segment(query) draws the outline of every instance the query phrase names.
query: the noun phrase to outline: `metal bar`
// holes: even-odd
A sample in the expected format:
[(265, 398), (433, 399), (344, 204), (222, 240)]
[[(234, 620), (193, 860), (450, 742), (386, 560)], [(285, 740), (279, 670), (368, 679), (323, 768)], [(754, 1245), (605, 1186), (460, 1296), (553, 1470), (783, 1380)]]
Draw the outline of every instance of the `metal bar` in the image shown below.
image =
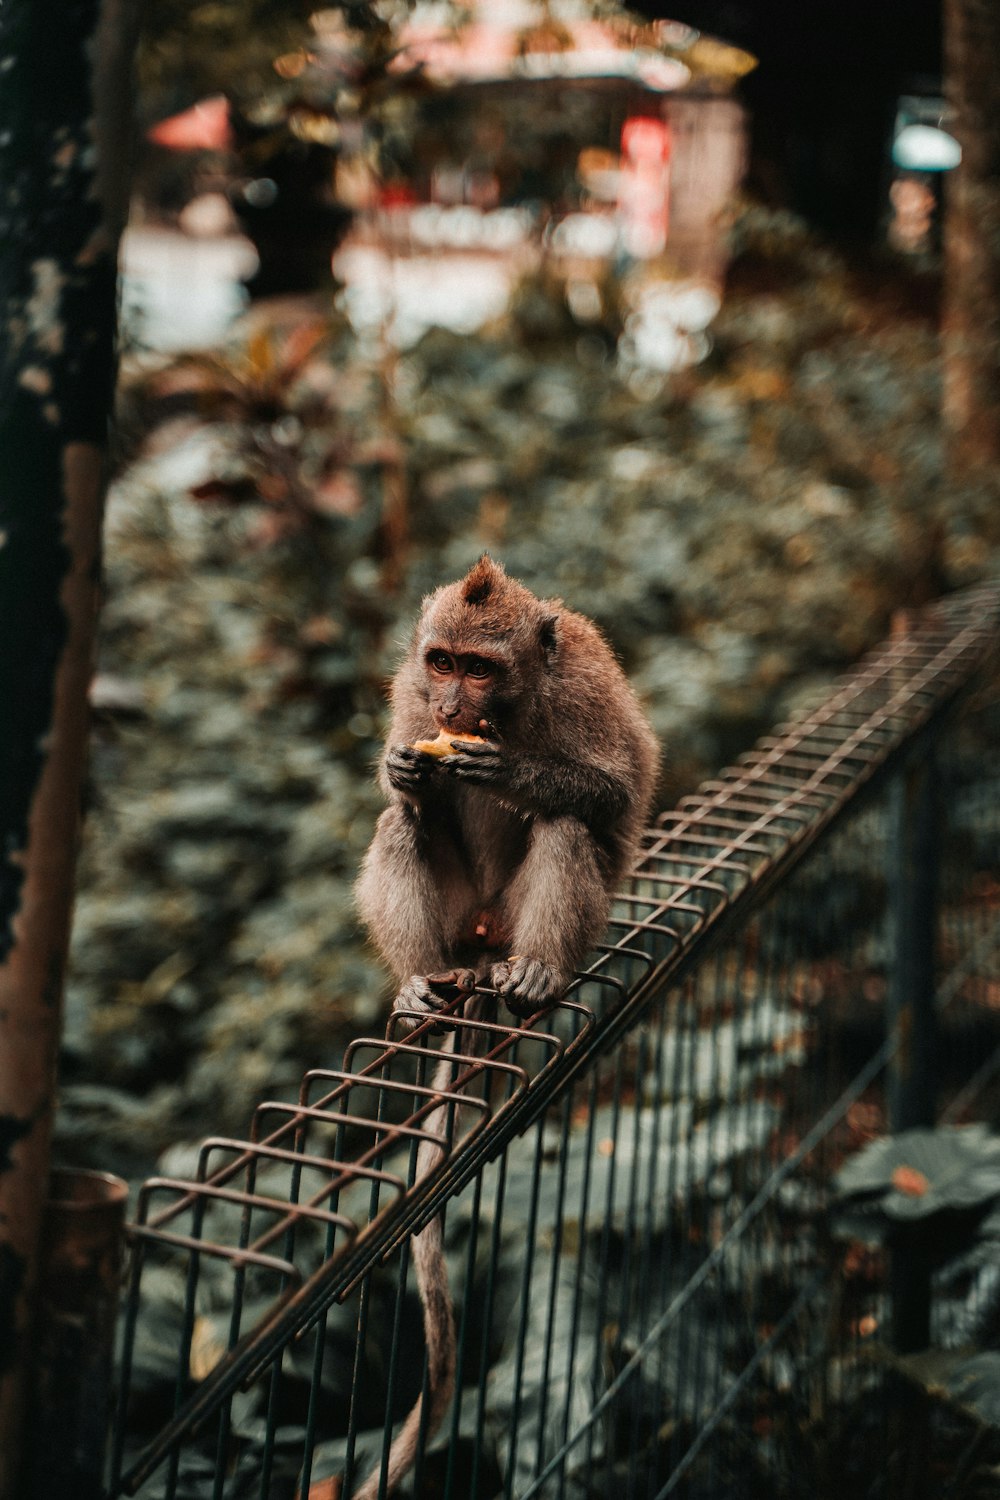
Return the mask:
[(464, 1295), (462, 1299), (461, 1313), (457, 1332), (455, 1386), (445, 1486), (445, 1495), (455, 1494), (455, 1463), (460, 1434), (463, 1397), (463, 1381), (469, 1339), (471, 1290), (475, 1282), (475, 1269), (480, 1225), (483, 1185), (483, 1175), (475, 1178), (467, 1253), (465, 1263)]
[(888, 995), (888, 1023), (895, 1041), (889, 1084), (889, 1127), (896, 1132), (935, 1124), (936, 990), (935, 986), (938, 871), (940, 856), (938, 789), (935, 754), (930, 750), (903, 770), (891, 791), (892, 836), (889, 879), (889, 938), (892, 954)]
[(674, 1297), (659, 1318), (650, 1326), (641, 1342), (596, 1403), (587, 1423), (578, 1428), (549, 1460), (522, 1499), (542, 1490), (542, 1486), (564, 1460), (567, 1453), (590, 1432), (592, 1420), (608, 1407), (639, 1367), (643, 1359), (685, 1305), (690, 1302), (708, 1280), (730, 1247), (775, 1197), (783, 1184), (820, 1141), (885, 1066), (889, 1049), (885, 1046), (866, 1066), (850, 1086), (820, 1118), (805, 1136), (796, 1151), (789, 1155), (737, 1217), (719, 1242), (702, 1261), (681, 1292)]
[(537, 1121), (528, 1219), (526, 1233), (526, 1251), (523, 1268), (517, 1338), (516, 1369), (510, 1428), (510, 1450), (504, 1494), (505, 1500), (512, 1500), (514, 1479), (516, 1472), (516, 1451), (523, 1386), (526, 1336), (532, 1293), (532, 1272), (537, 1239), (537, 1221), (544, 1142), (544, 1120), (540, 1117)]
[(666, 1484), (657, 1491), (655, 1500), (666, 1500), (671, 1494), (675, 1494), (698, 1455), (705, 1447), (726, 1414), (732, 1407), (770, 1353), (780, 1344), (786, 1334), (820, 1288), (822, 1277), (816, 1274), (807, 1281), (766, 1340), (759, 1344), (737, 1380), (733, 1381), (716, 1406), (711, 1416), (700, 1429), (698, 1437), (674, 1470)]
[(563, 1243), (566, 1186), (571, 1128), (572, 1092), (567, 1092), (563, 1099), (558, 1172), (555, 1199), (554, 1222), (551, 1232), (549, 1287), (543, 1360), (537, 1421), (536, 1463), (540, 1466), (544, 1458), (552, 1363), (556, 1342), (556, 1328), (559, 1269)]
[[(485, 1297), (485, 1325), (488, 1330), (492, 1325), (496, 1295), (497, 1271), (499, 1267), (503, 1209), (506, 1193), (508, 1160), (505, 1154), (500, 1157), (498, 1164), (496, 1207), (491, 1238), (491, 1250)], [(471, 1495), (476, 1498), (479, 1493), (479, 1481), (482, 1462), (482, 1438), (486, 1425), (486, 1408), (489, 1341), (484, 1338), (481, 1349), (478, 1378), (478, 1394), (475, 1429), (476, 1435), (471, 1474)]]
[[(939, 852), (937, 778), (934, 752), (930, 751), (904, 769), (891, 791), (892, 844), (889, 883), (891, 962), (886, 1014), (892, 1046), (888, 1085), (889, 1128), (896, 1133), (934, 1125), (936, 1112), (936, 1053), (935, 956)], [(927, 1347), (930, 1341), (931, 1305), (931, 1264), (927, 1246), (914, 1235), (891, 1250), (892, 1338), (896, 1351), (905, 1355)]]
[[(574, 1280), (574, 1298), (566, 1361), (566, 1389), (569, 1393), (572, 1389), (581, 1318), (583, 1286), (583, 1269), (587, 1246), (585, 1228), (588, 1218), (597, 1114), (598, 1088), (598, 1072), (595, 1068), (591, 1076), (588, 1102), (586, 1132), (583, 1153), (584, 1168), (578, 1212), (577, 1259), (577, 1271)], [(561, 1425), (561, 1442), (565, 1442), (569, 1427), (571, 1401), (566, 1399)], [(565, 1493), (565, 1466), (559, 1469), (559, 1500)]]

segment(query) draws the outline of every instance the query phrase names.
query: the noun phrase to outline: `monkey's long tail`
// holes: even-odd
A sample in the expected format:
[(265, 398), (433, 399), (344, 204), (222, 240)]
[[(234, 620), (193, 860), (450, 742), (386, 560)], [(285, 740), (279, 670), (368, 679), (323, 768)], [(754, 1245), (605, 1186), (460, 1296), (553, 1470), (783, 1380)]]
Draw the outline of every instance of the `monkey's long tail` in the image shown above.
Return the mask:
[[(412, 1239), (412, 1256), (422, 1307), (427, 1360), (427, 1413), (422, 1392), (392, 1442), (386, 1465), (385, 1494), (390, 1496), (414, 1463), (422, 1431), (426, 1442), (436, 1432), (445, 1414), (454, 1390), (456, 1359), (456, 1330), (443, 1247), (442, 1219), (438, 1214)], [(436, 1141), (423, 1141), (417, 1153), (417, 1179), (427, 1174), (443, 1159), (444, 1151)], [(378, 1500), (382, 1468), (380, 1463), (354, 1495), (353, 1500)], [(444, 1135), (447, 1122), (447, 1106), (442, 1106), (429, 1114), (425, 1122), (428, 1131)], [(446, 1058), (437, 1065), (432, 1084), (436, 1090), (448, 1090), (451, 1085), (451, 1065)], [(453, 1037), (446, 1038), (442, 1050), (453, 1051)]]

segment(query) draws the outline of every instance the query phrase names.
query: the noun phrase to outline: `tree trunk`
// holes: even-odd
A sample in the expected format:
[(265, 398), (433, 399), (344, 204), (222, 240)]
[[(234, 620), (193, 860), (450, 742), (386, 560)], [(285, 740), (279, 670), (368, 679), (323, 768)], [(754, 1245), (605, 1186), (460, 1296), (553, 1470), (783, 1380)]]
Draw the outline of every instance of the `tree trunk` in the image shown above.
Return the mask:
[(944, 418), (950, 476), (958, 480), (980, 474), (1000, 461), (1000, 69), (1000, 7), (995, 0), (944, 0), (945, 91), (954, 116), (950, 126), (962, 148), (962, 164), (948, 176), (945, 227)]
[(48, 1188), (48, 1162), (87, 727), (87, 698), (99, 582), (99, 544), (108, 427), (115, 371), (116, 256), (124, 205), (134, 18), (132, 0), (4, 0), (0, 7), (0, 453), (0, 1133), (0, 1500), (17, 1497), (24, 1365), (28, 1344), (40, 1213)]

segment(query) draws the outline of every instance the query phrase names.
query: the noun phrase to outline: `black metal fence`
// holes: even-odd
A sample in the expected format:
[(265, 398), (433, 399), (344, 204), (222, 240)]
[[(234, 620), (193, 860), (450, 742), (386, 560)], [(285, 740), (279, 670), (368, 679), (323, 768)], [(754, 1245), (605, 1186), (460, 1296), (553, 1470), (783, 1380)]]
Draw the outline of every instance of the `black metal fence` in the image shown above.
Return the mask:
[[(810, 713), (777, 731), (648, 830), (639, 871), (618, 902), (607, 942), (560, 1006), (524, 1024), (453, 1019), (455, 1051), (441, 1165), (414, 1181), (418, 1143), (441, 1126), (431, 1080), (443, 1040), (429, 1025), (353, 1040), (339, 1069), (307, 1073), (298, 1100), (261, 1102), (246, 1140), (206, 1139), (187, 1178), (147, 1181), (130, 1228), (131, 1260), (119, 1360), (119, 1403), (108, 1491), (175, 1500), (348, 1498), (382, 1456), (424, 1380), (422, 1324), (407, 1264), (412, 1233), (440, 1211), (458, 1328), (457, 1392), (440, 1431), (425, 1440), (404, 1491), (422, 1497), (726, 1497), (917, 1493), (894, 1390), (903, 1377), (871, 1352), (889, 1349), (902, 1260), (879, 1244), (837, 1235), (829, 1212), (832, 1174), (850, 1153), (891, 1126), (928, 1123), (942, 1104), (959, 1120), (991, 1104), (1000, 1038), (1000, 802), (991, 675), (1000, 619), (1000, 590), (980, 587), (911, 623)], [(968, 1291), (973, 1272), (934, 1298), (937, 1337)]]

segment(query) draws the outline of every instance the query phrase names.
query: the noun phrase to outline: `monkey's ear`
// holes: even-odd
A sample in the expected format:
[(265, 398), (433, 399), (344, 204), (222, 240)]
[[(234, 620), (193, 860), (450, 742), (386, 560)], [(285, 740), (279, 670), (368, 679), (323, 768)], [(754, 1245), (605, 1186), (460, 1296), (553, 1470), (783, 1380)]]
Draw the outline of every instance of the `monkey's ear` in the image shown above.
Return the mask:
[(546, 667), (550, 667), (554, 664), (558, 649), (558, 628), (559, 616), (557, 612), (543, 618), (539, 631), (539, 639), (544, 663)]
[(488, 553), (484, 553), (463, 581), (462, 588), (462, 597), (467, 603), (475, 605), (484, 603), (490, 596), (495, 586), (505, 576), (503, 567), (492, 559)]

